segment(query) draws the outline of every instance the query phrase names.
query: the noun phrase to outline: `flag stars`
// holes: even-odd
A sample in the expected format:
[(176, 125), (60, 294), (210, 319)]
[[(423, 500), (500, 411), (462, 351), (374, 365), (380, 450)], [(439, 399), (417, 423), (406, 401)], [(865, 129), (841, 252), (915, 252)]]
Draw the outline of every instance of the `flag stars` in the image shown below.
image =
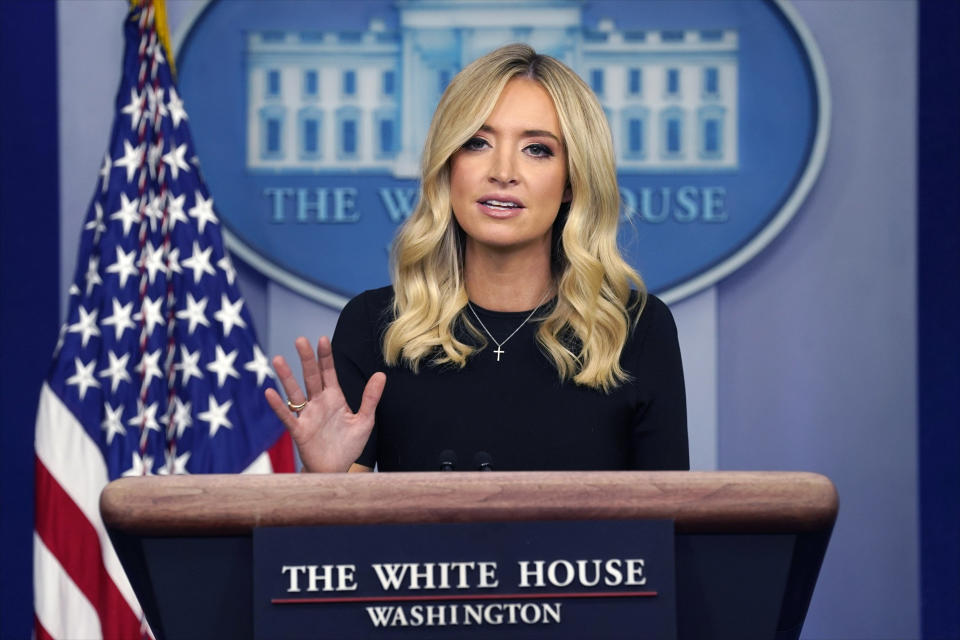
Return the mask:
[(172, 419), (175, 409), (175, 404), (176, 396), (167, 403), (166, 409), (160, 417), (159, 420), (161, 430), (165, 430), (167, 434), (166, 438), (169, 441), (173, 430)]
[(195, 206), (190, 208), (189, 215), (197, 219), (200, 234), (204, 233), (206, 222), (217, 223), (218, 219), (213, 210), (213, 197), (205, 199), (200, 191), (196, 191), (196, 202)]
[(171, 432), (168, 437), (174, 436), (178, 439), (182, 438), (186, 428), (192, 427), (192, 410), (190, 402), (183, 402), (179, 397), (175, 398), (173, 420), (171, 424)]
[(240, 315), (244, 300), (240, 298), (232, 304), (225, 293), (221, 295), (221, 306), (219, 310), (214, 313), (214, 318), (222, 324), (224, 337), (228, 338), (235, 325), (245, 329), (247, 325)]
[(148, 119), (153, 120), (156, 118), (162, 118), (167, 115), (167, 111), (163, 101), (164, 88), (160, 88), (154, 89), (151, 85), (147, 85), (146, 90), (148, 105), (146, 112)]
[(128, 277), (138, 274), (138, 269), (134, 264), (136, 257), (136, 251), (132, 250), (128, 253), (123, 251), (118, 245), (116, 248), (116, 261), (105, 269), (107, 273), (116, 273), (119, 278), (121, 288), (125, 287)]
[(138, 208), (138, 199), (131, 200), (124, 192), (120, 192), (121, 204), (120, 209), (110, 215), (110, 220), (119, 220), (122, 222), (124, 235), (128, 235), (132, 226), (139, 223), (141, 218)]
[(201, 353), (199, 350), (195, 352), (190, 352), (187, 346), (180, 344), (180, 361), (174, 369), (182, 372), (181, 386), (186, 387), (192, 376), (202, 381), (203, 375), (198, 366), (199, 360)]
[(156, 178), (159, 164), (163, 154), (163, 140), (161, 139), (154, 144), (149, 145), (147, 153), (147, 165), (149, 169), (151, 178)]
[(104, 213), (101, 204), (98, 202), (94, 202), (94, 218), (87, 222), (84, 227), (85, 230), (94, 230), (94, 236), (93, 243), (97, 244), (99, 241), (101, 233), (106, 230), (103, 220)]
[(159, 297), (155, 299), (149, 297), (145, 297), (142, 304), (141, 311), (134, 315), (134, 319), (140, 321), (145, 327), (147, 336), (153, 333), (155, 327), (163, 322), (164, 318), (161, 309), (163, 298)]
[(144, 215), (149, 219), (151, 232), (156, 230), (162, 222), (163, 216), (163, 212), (162, 197), (155, 196), (151, 193), (150, 197), (148, 198), (146, 207), (144, 209)]
[(233, 285), (236, 277), (236, 271), (230, 259), (226, 254), (216, 263), (224, 273), (228, 283), (231, 287)]
[(178, 319), (184, 319), (188, 321), (188, 334), (192, 335), (199, 324), (209, 327), (210, 323), (205, 314), (205, 310), (208, 302), (208, 298), (204, 297), (197, 301), (190, 292), (187, 292), (186, 304), (186, 308), (175, 313)]
[(156, 276), (158, 272), (166, 273), (162, 248), (154, 248), (149, 240), (145, 246), (145, 250), (142, 259), (143, 265), (147, 272), (149, 283), (153, 284)]
[(213, 246), (209, 247), (201, 252), (198, 241), (193, 241), (193, 253), (190, 257), (182, 261), (181, 265), (192, 270), (195, 283), (199, 283), (204, 273), (211, 275), (215, 275), (215, 271), (210, 262)]
[(167, 254), (166, 267), (168, 277), (175, 273), (178, 274), (182, 274), (181, 264), (179, 258), (179, 254), (180, 250), (179, 247), (172, 247)]
[(170, 469), (170, 473), (179, 475), (188, 474), (186, 466), (191, 456), (191, 452), (187, 450), (187, 452), (171, 459), (172, 464)]
[(85, 275), (86, 287), (86, 294), (89, 296), (96, 285), (102, 284), (102, 279), (99, 273), (99, 256), (91, 256), (88, 265), (87, 271)]
[(158, 471), (158, 475), (174, 475), (189, 474), (186, 468), (187, 463), (192, 453), (189, 451), (177, 456), (175, 450), (165, 450), (165, 465)]
[(117, 357), (113, 350), (108, 352), (109, 363), (108, 367), (99, 373), (99, 377), (104, 378), (109, 377), (111, 380), (111, 393), (116, 393), (117, 388), (122, 381), (130, 382), (131, 378), (127, 369), (127, 363), (131, 354), (125, 352), (121, 357)]
[(79, 312), (79, 317), (78, 321), (70, 326), (69, 333), (81, 333), (81, 347), (86, 347), (90, 337), (102, 335), (97, 325), (97, 318), (99, 310), (95, 309), (89, 312), (81, 305), (78, 310)]
[(267, 377), (273, 378), (274, 374), (269, 363), (267, 358), (256, 343), (253, 347), (253, 359), (248, 362), (243, 366), (245, 370), (256, 374), (257, 378), (257, 385), (261, 387)]
[(221, 427), (232, 429), (233, 426), (227, 416), (232, 404), (231, 400), (225, 401), (222, 405), (218, 403), (214, 394), (209, 394), (209, 401), (208, 410), (198, 414), (198, 419), (209, 424), (209, 437), (213, 438)]
[(189, 165), (184, 158), (187, 148), (186, 142), (172, 149), (162, 156), (163, 160), (169, 167), (174, 179), (178, 179), (180, 169), (189, 173)]
[(124, 155), (114, 161), (114, 166), (126, 168), (126, 182), (131, 182), (143, 159), (144, 145), (133, 147), (128, 140), (124, 140)]
[(144, 353), (137, 367), (137, 372), (141, 375), (142, 383), (141, 389), (146, 389), (149, 385), (154, 377), (161, 378), (162, 374), (159, 365), (159, 359), (161, 355), (161, 350), (157, 349), (151, 353), (150, 352)]
[(125, 477), (150, 475), (154, 475), (152, 471), (153, 461), (153, 456), (144, 455), (142, 458), (138, 452), (132, 452), (132, 466), (122, 474)]
[(132, 321), (131, 316), (134, 302), (130, 302), (125, 305), (121, 305), (119, 299), (115, 298), (112, 301), (113, 312), (111, 316), (106, 317), (102, 322), (103, 325), (114, 326), (115, 338), (118, 342), (126, 329), (131, 329), (135, 327), (135, 323)]
[(96, 359), (92, 360), (88, 363), (84, 364), (79, 357), (75, 357), (75, 374), (66, 380), (67, 385), (77, 386), (80, 399), (83, 400), (88, 389), (92, 387), (101, 387), (94, 377), (93, 371), (96, 364)]
[(141, 429), (142, 431), (151, 430), (161, 431), (161, 428), (156, 418), (156, 414), (158, 407), (158, 403), (152, 403), (148, 405), (141, 401), (138, 401), (138, 411), (137, 415), (130, 419), (127, 424)]
[(153, 59), (153, 63), (156, 67), (165, 63), (165, 59), (163, 55), (163, 47), (162, 42), (158, 39), (154, 39), (152, 46), (152, 51), (147, 52)]
[(167, 207), (168, 220), (169, 228), (172, 230), (178, 222), (188, 223), (189, 221), (184, 212), (183, 207), (186, 195), (182, 194), (174, 198), (168, 194)]
[(134, 87), (130, 89), (130, 101), (126, 106), (121, 109), (122, 113), (130, 115), (131, 119), (131, 130), (135, 130), (141, 119), (143, 112), (143, 98), (141, 94), (138, 94)]
[(64, 339), (68, 330), (68, 324), (64, 322), (61, 326), (59, 331), (58, 338), (54, 351), (54, 358), (58, 355), (63, 345)]
[(183, 102), (179, 97), (174, 87), (171, 87), (168, 92), (169, 98), (167, 106), (173, 122), (174, 128), (178, 128), (181, 120), (188, 120), (187, 114), (183, 107)]
[(113, 439), (116, 435), (125, 436), (126, 431), (122, 421), (123, 405), (113, 409), (109, 403), (105, 403), (104, 408), (105, 417), (101, 423), (101, 427), (106, 433), (105, 437), (107, 445), (111, 445)]
[(238, 354), (238, 349), (227, 354), (219, 344), (215, 347), (216, 354), (213, 362), (209, 363), (206, 368), (217, 375), (218, 384), (218, 388), (222, 388), (228, 377), (239, 378), (240, 376), (234, 367), (234, 363)]
[(106, 192), (108, 187), (110, 173), (113, 165), (109, 153), (105, 153), (104, 160), (99, 173), (101, 177), (101, 192)]

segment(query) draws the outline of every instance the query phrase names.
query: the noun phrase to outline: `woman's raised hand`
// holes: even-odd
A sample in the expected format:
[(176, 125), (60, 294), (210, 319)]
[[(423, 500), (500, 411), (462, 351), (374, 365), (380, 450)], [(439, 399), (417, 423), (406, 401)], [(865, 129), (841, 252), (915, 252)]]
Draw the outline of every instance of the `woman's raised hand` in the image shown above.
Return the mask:
[(380, 372), (373, 374), (365, 387), (358, 413), (353, 413), (347, 403), (338, 382), (330, 342), (327, 337), (320, 337), (315, 355), (306, 338), (300, 337), (294, 342), (301, 362), (306, 394), (301, 390), (297, 380), (283, 357), (277, 356), (272, 361), (281, 384), (291, 404), (295, 406), (306, 403), (300, 411), (293, 411), (274, 389), (266, 389), (265, 396), (270, 406), (288, 429), (299, 451), (305, 470), (317, 472), (346, 472), (362, 452), (374, 424), (375, 410), (385, 386), (386, 376)]

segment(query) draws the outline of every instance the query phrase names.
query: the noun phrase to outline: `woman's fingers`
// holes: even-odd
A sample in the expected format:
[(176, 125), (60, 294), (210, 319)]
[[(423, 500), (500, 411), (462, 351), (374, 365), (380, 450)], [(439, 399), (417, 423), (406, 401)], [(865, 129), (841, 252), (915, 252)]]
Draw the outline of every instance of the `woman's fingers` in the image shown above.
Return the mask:
[[(319, 364), (310, 344), (308, 340), (303, 337), (298, 337), (295, 342), (296, 349), (301, 362), (303, 376), (306, 393), (306, 399), (310, 399), (320, 394), (324, 387)], [(291, 398), (294, 403), (302, 402), (304, 400)]]
[(325, 335), (319, 339), (317, 347), (317, 353), (321, 380), (324, 388), (330, 387), (339, 388), (339, 387), (330, 340)]
[(374, 418), (376, 407), (382, 395), (386, 381), (386, 375), (380, 371), (372, 375), (365, 386), (360, 407), (356, 415), (363, 418), (368, 419), (372, 422)]
[(289, 430), (295, 428), (296, 422), (296, 415), (290, 411), (285, 402), (274, 389), (268, 388), (265, 392), (265, 396), (268, 404), (278, 417)]
[(282, 356), (276, 356), (273, 360), (273, 365), (280, 383), (288, 399), (295, 404), (299, 404), (307, 399), (301, 390), (298, 382), (291, 369)]

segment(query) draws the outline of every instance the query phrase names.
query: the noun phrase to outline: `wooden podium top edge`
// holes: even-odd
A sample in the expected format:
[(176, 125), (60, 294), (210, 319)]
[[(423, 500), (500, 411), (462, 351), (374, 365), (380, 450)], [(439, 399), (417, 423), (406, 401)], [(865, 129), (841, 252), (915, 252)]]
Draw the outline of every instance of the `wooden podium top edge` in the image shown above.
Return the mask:
[(826, 476), (803, 472), (613, 472), (466, 472), (242, 475), (189, 475), (121, 478), (107, 485), (101, 496), (101, 512), (108, 529), (131, 534), (167, 536), (244, 535), (261, 526), (306, 526), (342, 524), (416, 523), (544, 520), (673, 519), (678, 533), (792, 533), (830, 531), (838, 513), (837, 489)]

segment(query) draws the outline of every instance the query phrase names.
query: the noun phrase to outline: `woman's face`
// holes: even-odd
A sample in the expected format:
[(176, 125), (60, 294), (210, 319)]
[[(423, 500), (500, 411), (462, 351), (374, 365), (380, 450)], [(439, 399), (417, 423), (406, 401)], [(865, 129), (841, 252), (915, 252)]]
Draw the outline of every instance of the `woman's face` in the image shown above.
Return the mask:
[(567, 186), (567, 158), (556, 110), (550, 96), (540, 84), (529, 78), (517, 77), (507, 83), (493, 110), (480, 129), (451, 159), (451, 198), (454, 215), (466, 234), (468, 251), (483, 248), (498, 251), (543, 251), (549, 260), (552, 227), (561, 204), (570, 200), (570, 192)]

